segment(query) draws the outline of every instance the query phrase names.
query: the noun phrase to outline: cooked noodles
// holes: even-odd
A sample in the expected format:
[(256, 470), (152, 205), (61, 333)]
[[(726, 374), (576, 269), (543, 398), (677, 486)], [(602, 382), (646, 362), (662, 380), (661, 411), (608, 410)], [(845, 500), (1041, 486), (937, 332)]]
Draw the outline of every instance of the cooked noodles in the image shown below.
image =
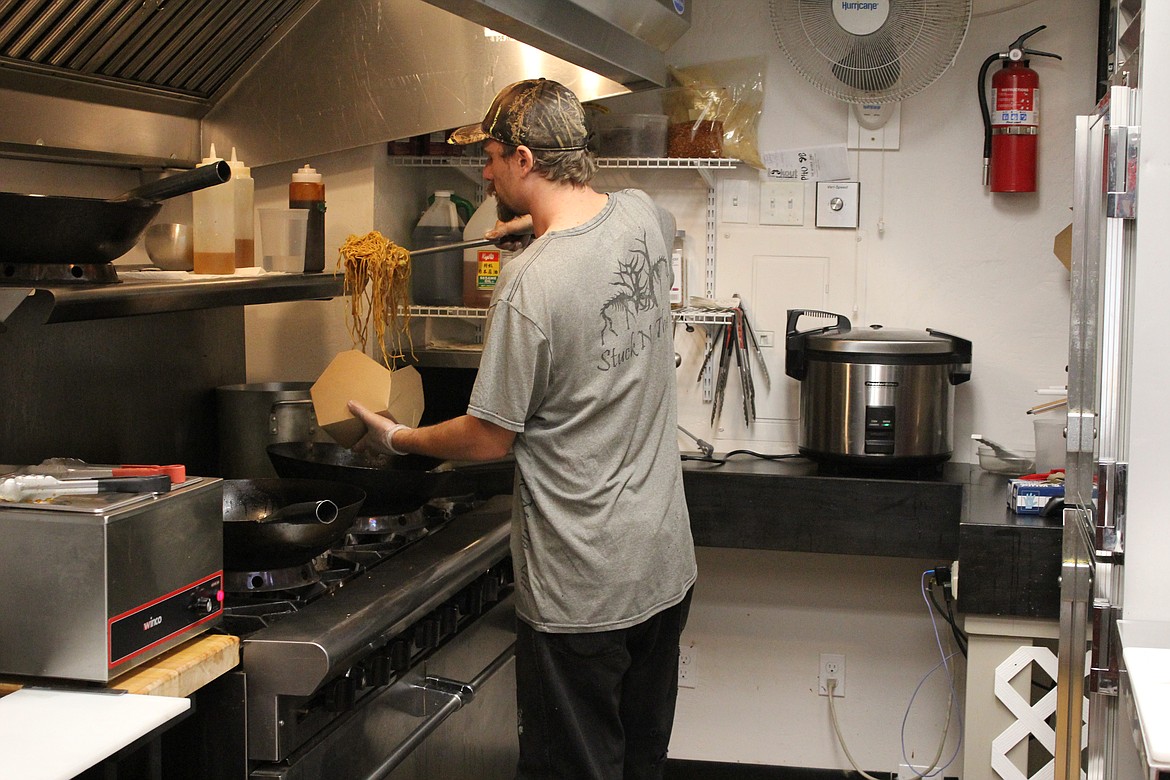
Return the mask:
[(354, 343), (365, 350), (370, 334), (371, 325), (384, 361), (389, 366), (394, 367), (394, 361), (404, 358), (403, 337), (410, 344), (408, 299), (410, 270), (410, 252), (388, 240), (376, 230), (362, 236), (349, 236), (340, 248), (338, 267), (344, 269), (344, 292), (350, 296), (351, 304), (349, 327)]

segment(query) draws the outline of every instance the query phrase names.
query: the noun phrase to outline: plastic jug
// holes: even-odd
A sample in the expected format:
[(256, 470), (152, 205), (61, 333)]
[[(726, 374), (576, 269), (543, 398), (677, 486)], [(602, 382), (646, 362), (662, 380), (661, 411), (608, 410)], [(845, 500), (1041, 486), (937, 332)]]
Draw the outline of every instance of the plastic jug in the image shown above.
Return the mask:
[(232, 172), (230, 187), (233, 191), (234, 209), (235, 268), (255, 266), (254, 182), (248, 167), (241, 161), (237, 159), (235, 146), (233, 147), (231, 158), (228, 162)]
[[(463, 305), (469, 307), (487, 307), (490, 303), (500, 272), (504, 266), (517, 253), (502, 250), (497, 247), (485, 247), (465, 249), (463, 256)], [(496, 199), (489, 195), (474, 213), (463, 230), (463, 241), (482, 239), (487, 231), (495, 226), (498, 220)]]
[[(411, 299), (417, 305), (442, 306), (460, 306), (463, 302), (462, 268), (463, 264), (462, 251), (452, 250), (412, 259), (411, 270)], [(451, 196), (452, 191), (442, 190), (436, 192), (432, 203), (423, 214), (412, 233), (412, 249), (416, 250), (461, 242), (463, 238), (463, 225)]]
[[(232, 186), (222, 185), (196, 190), (193, 195), (193, 271), (197, 274), (233, 274), (235, 270), (235, 211), (234, 190)], [(201, 165), (208, 165), (220, 161), (212, 143), (208, 157), (204, 158)]]

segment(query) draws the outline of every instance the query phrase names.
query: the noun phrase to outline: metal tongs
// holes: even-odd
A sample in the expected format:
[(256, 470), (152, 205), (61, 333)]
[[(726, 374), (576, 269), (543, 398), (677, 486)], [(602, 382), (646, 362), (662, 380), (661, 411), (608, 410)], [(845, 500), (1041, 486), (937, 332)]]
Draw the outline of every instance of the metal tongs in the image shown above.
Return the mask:
[(12, 502), (53, 498), (62, 495), (90, 495), (107, 492), (134, 493), (161, 493), (171, 491), (171, 478), (165, 475), (138, 477), (117, 477), (93, 479), (60, 479), (47, 475), (28, 474), (9, 477), (0, 481), (0, 500)]
[(719, 325), (712, 336), (711, 344), (700, 367), (698, 380), (700, 382), (717, 349), (719, 353), (719, 362), (716, 376), (712, 407), (711, 423), (713, 426), (722, 414), (727, 382), (731, 372), (731, 365), (734, 359), (743, 393), (742, 405), (745, 424), (749, 425), (756, 419), (755, 390), (752, 366), (752, 353), (758, 358), (756, 363), (766, 386), (770, 386), (770, 378), (763, 355), (741, 299), (736, 296), (733, 306), (723, 310), (733, 315), (732, 323)]

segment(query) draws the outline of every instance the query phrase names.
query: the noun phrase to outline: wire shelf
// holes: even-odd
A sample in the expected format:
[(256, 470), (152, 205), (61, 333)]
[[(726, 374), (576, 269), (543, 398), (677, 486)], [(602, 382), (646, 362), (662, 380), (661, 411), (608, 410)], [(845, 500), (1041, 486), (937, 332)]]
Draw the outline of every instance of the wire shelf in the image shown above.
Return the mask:
[[(729, 158), (646, 158), (624, 157), (601, 157), (596, 159), (601, 168), (678, 169), (698, 170), (705, 169), (731, 169), (739, 166), (740, 160)], [(412, 167), (479, 168), (485, 166), (486, 157), (389, 155), (387, 158), (391, 166)]]
[[(709, 325), (730, 324), (734, 319), (734, 312), (727, 310), (716, 310), (701, 308), (690, 307), (671, 311), (672, 319), (676, 322), (687, 324)], [(477, 307), (435, 306), (421, 306), (413, 305), (408, 309), (412, 317), (486, 319), (488, 309)]]

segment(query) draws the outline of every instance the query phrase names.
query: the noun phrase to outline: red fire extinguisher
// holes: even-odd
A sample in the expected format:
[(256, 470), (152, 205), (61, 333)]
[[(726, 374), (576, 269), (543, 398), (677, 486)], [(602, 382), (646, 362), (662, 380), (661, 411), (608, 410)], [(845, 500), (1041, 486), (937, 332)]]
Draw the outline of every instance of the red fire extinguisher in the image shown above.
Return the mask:
[[(1060, 55), (1024, 48), (1025, 40), (1047, 27), (1042, 25), (1018, 37), (1006, 51), (993, 54), (984, 61), (979, 73), (979, 99), (984, 125), (983, 185), (990, 185), (990, 192), (1036, 192), (1037, 146), (1040, 116), (1039, 76), (1029, 65), (1028, 56), (1040, 56), (1061, 59)], [(993, 106), (989, 108), (986, 90), (986, 77), (992, 63), (1003, 59), (1003, 66), (992, 78)]]

